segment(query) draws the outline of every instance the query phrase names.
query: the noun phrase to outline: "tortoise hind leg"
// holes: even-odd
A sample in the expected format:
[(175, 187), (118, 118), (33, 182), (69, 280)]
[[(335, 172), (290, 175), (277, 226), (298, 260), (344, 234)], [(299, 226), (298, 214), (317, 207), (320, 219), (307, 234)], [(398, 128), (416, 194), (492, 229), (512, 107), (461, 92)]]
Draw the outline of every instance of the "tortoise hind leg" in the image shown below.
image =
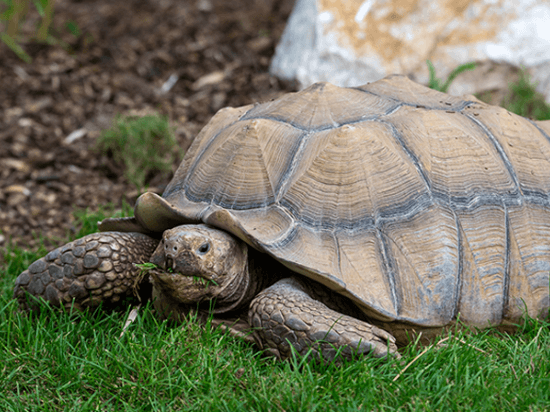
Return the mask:
[(104, 232), (92, 234), (76, 240), (50, 252), (30, 265), (28, 269), (21, 273), (15, 281), (14, 296), (18, 301), (21, 309), (26, 310), (38, 308), (38, 300), (42, 299), (56, 306), (74, 307), (78, 309), (97, 306), (102, 302), (109, 304), (117, 302), (122, 298), (133, 294), (136, 280), (140, 270), (132, 264), (147, 262), (159, 241), (141, 233)]
[(250, 305), (249, 322), (256, 330), (262, 344), (283, 358), (289, 357), (291, 353), (290, 344), (301, 355), (306, 355), (311, 348), (315, 356), (320, 356), (327, 360), (331, 360), (335, 357), (337, 349), (342, 348), (339, 355), (349, 359), (355, 354), (383, 357), (389, 354), (398, 356), (395, 340), (389, 333), (368, 323), (333, 310), (315, 298), (310, 288), (298, 278), (288, 278), (279, 281), (259, 294)]

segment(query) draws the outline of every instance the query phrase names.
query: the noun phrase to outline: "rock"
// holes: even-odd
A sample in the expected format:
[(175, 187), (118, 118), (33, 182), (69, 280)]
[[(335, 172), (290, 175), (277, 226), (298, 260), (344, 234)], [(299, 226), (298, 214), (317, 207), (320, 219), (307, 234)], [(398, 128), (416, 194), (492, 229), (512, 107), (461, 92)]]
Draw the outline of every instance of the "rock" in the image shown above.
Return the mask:
[[(538, 85), (537, 89), (550, 101), (550, 2), (533, 0), (457, 0), (453, 2), (446, 0), (347, 0), (298, 0), (291, 15), (270, 67), (271, 73), (286, 80), (297, 80), (302, 88), (318, 81), (327, 81), (342, 86), (355, 86), (374, 81), (393, 73), (405, 74), (421, 83), (427, 83), (429, 76), (426, 60), (432, 60), (439, 78), (444, 78), (459, 65), (474, 61), (481, 62), (487, 73), (487, 64), (525, 67)], [(483, 83), (465, 80), (461, 86), (461, 74), (449, 91), (456, 94), (479, 92), (488, 87)], [(470, 77), (479, 80), (479, 74)]]

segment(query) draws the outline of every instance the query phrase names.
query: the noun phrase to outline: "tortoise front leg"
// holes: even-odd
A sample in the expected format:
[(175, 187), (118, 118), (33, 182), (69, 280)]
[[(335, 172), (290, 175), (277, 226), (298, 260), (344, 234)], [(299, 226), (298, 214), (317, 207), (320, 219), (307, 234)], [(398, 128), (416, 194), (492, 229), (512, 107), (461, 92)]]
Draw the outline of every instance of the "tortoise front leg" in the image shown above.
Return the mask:
[(139, 271), (133, 264), (147, 262), (159, 241), (146, 235), (138, 233), (107, 232), (91, 234), (67, 244), (50, 252), (30, 265), (28, 269), (21, 273), (15, 281), (14, 296), (23, 310), (36, 309), (39, 301), (33, 298), (41, 298), (56, 306), (74, 307), (78, 309), (97, 306), (100, 302), (111, 303), (117, 302), (122, 298), (133, 294)]
[(335, 357), (337, 349), (342, 348), (340, 355), (349, 359), (354, 354), (382, 357), (391, 354), (398, 355), (394, 337), (382, 329), (357, 319), (332, 310), (323, 303), (313, 298), (306, 285), (299, 278), (288, 278), (279, 281), (259, 294), (251, 303), (249, 314), (250, 325), (256, 328), (262, 344), (267, 347), (281, 358), (288, 358), (291, 353), (290, 344), (301, 355), (306, 355), (311, 348), (314, 356), (320, 356), (330, 361)]

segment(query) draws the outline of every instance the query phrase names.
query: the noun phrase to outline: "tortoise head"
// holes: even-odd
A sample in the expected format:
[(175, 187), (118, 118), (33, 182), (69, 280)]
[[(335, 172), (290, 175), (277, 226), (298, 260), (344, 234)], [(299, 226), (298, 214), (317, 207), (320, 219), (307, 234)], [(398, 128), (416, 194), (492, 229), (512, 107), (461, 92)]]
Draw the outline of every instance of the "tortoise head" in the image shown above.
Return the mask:
[(216, 307), (220, 306), (229, 310), (241, 298), (243, 281), (248, 282), (247, 245), (223, 231), (204, 225), (182, 225), (165, 231), (162, 239), (150, 260), (158, 268), (151, 272), (155, 286), (159, 288), (161, 293), (167, 295), (174, 301), (185, 304), (193, 304), (216, 299)]

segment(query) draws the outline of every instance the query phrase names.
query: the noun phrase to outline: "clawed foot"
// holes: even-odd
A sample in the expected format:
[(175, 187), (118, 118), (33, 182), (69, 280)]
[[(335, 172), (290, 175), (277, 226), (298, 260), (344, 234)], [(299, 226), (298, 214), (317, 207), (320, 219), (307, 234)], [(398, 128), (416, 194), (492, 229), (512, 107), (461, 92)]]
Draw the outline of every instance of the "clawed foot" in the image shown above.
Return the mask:
[(282, 359), (291, 356), (291, 345), (298, 354), (333, 360), (337, 355), (350, 359), (354, 356), (368, 355), (376, 357), (399, 356), (394, 337), (382, 329), (352, 317), (337, 312), (311, 297), (298, 279), (289, 278), (282, 280), (259, 294), (252, 303), (249, 314), (249, 322), (258, 332), (264, 345), (276, 351)]

